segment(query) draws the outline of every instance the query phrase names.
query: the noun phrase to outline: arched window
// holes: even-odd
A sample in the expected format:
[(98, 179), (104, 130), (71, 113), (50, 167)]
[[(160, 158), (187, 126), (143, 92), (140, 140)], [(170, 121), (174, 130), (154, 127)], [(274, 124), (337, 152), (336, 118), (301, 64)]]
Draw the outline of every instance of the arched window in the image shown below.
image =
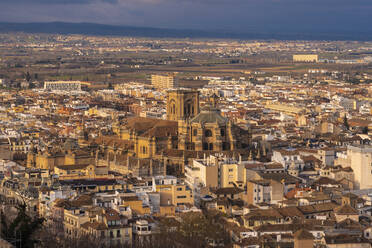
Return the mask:
[(189, 117), (190, 115), (191, 117), (192, 113), (193, 104), (191, 99), (190, 99), (186, 101), (185, 104), (185, 116)]
[(171, 113), (175, 114), (176, 110), (175, 109), (175, 104), (172, 104), (171, 111)]
[(209, 150), (213, 150), (213, 143), (210, 143), (209, 146)]
[(229, 150), (230, 148), (230, 144), (227, 142), (223, 142), (222, 147), (223, 145), (223, 150)]
[(208, 129), (206, 129), (205, 132), (205, 137), (212, 137), (212, 131)]
[(225, 135), (225, 130), (224, 129), (220, 129), (220, 133), (223, 138)]
[(203, 143), (203, 150), (208, 150), (208, 143)]

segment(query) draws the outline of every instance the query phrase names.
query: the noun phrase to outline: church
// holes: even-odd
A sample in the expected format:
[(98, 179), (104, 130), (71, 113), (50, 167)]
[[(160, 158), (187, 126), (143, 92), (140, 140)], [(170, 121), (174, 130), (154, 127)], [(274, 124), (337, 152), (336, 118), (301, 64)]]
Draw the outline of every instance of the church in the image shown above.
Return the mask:
[(195, 90), (185, 89), (168, 90), (167, 101), (167, 120), (136, 117), (128, 119), (121, 123), (118, 122), (113, 125), (113, 131), (120, 139), (130, 143), (129, 149), (126, 155), (140, 159), (154, 159), (159, 161), (163, 161), (167, 169), (167, 173), (176, 171), (182, 174), (184, 166), (194, 158), (216, 153), (223, 153), (229, 156), (239, 156), (247, 157), (249, 153), (251, 135), (249, 130), (245, 130), (231, 122), (230, 120), (222, 116), (217, 106), (217, 96), (213, 95), (205, 105), (201, 109), (199, 92)]

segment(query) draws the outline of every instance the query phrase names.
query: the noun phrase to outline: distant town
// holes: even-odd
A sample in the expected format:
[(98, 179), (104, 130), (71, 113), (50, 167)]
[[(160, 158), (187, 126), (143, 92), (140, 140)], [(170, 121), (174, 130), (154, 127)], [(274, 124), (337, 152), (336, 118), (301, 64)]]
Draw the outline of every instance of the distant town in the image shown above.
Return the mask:
[(332, 41), (278, 41), (210, 39), (180, 39), (10, 33), (0, 35), (0, 238), (0, 247), (149, 247), (314, 248), (366, 248), (372, 245), (372, 42)]

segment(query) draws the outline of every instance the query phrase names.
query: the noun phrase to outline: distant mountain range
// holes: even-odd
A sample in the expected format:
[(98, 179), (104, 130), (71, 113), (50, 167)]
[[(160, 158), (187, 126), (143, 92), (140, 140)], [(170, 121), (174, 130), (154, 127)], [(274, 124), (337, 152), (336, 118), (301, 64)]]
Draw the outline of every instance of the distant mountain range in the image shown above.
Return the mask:
[(237, 39), (290, 40), (353, 40), (368, 41), (372, 40), (372, 32), (360, 33), (362, 32), (346, 32), (334, 31), (320, 32), (310, 31), (306, 32), (290, 31), (275, 31), (271, 32), (258, 30), (253, 30), (241, 32), (225, 31), (215, 31), (183, 29), (172, 29), (145, 27), (123, 26), (89, 23), (75, 23), (57, 22), (35, 23), (12, 23), (0, 22), (0, 33), (10, 33), (14, 32), (35, 33), (58, 34), (77, 34), (88, 35), (111, 36), (149, 37), (154, 38), (218, 38)]

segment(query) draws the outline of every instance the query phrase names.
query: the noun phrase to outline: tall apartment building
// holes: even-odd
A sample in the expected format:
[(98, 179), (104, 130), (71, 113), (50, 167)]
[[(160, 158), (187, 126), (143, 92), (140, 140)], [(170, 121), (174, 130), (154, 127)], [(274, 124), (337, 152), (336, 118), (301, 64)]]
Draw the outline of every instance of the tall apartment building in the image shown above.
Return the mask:
[(186, 172), (186, 183), (192, 188), (199, 185), (205, 187), (217, 187), (215, 188), (234, 187), (234, 186), (242, 187), (246, 179), (245, 176), (245, 162), (243, 163), (234, 159), (225, 157), (221, 157), (210, 155), (209, 157), (202, 159), (194, 159), (193, 164), (185, 168)]
[(151, 83), (154, 87), (162, 89), (166, 89), (175, 88), (179, 87), (179, 83), (178, 78), (172, 75), (152, 75), (151, 78)]
[(203, 195), (204, 188), (231, 188), (236, 186), (243, 189), (246, 180), (245, 171), (245, 165), (240, 161), (230, 158), (210, 155), (210, 156), (203, 159), (194, 159), (192, 165), (185, 166), (185, 173), (186, 177), (185, 182), (192, 190), (194, 195), (194, 201), (197, 206), (200, 204), (200, 200)]
[(44, 89), (47, 90), (68, 91), (80, 91), (81, 89), (81, 82), (79, 81), (45, 81), (44, 84)]
[(372, 188), (372, 146), (361, 145), (359, 146), (348, 146), (347, 153), (348, 160), (350, 161), (350, 167), (354, 170), (354, 175), (355, 187), (358, 189), (365, 189)]
[(192, 191), (187, 185), (179, 183), (177, 177), (171, 176), (157, 176), (153, 178), (152, 186), (153, 185), (154, 192), (160, 192), (160, 206), (164, 206), (171, 205), (178, 206), (186, 204), (193, 204), (194, 202)]
[(299, 54), (297, 55), (293, 55), (293, 61), (296, 62), (318, 62), (318, 55), (314, 54)]

